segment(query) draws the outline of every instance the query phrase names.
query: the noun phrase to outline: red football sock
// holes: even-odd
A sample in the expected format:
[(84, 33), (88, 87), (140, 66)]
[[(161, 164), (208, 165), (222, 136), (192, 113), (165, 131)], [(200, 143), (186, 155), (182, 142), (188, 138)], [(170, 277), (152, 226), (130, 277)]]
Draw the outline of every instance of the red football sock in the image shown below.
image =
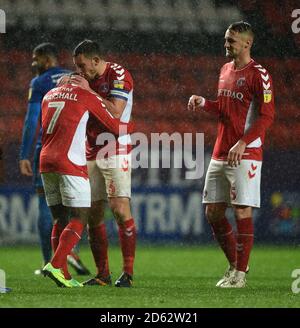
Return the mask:
[(62, 233), (59, 240), (59, 244), (52, 259), (51, 264), (56, 268), (63, 268), (65, 264), (66, 266), (67, 260), (67, 254), (68, 256), (75, 245), (76, 245), (81, 238), (82, 233), (84, 228), (84, 226), (79, 219), (72, 218), (69, 223), (65, 228)]
[(123, 224), (118, 223), (119, 229), (119, 238), (122, 251), (123, 259), (123, 271), (131, 275), (133, 275), (133, 267), (135, 255), (136, 241), (136, 229), (134, 221), (134, 219), (132, 218), (123, 223)]
[(64, 229), (64, 226), (58, 223), (57, 223), (53, 224), (53, 225), (51, 237), (51, 243), (53, 252), (54, 254), (59, 244), (59, 239), (61, 234)]
[(237, 226), (237, 270), (245, 272), (247, 267), (250, 255), (251, 250), (253, 245), (254, 237), (254, 229), (252, 219), (250, 216), (249, 218), (245, 218), (240, 220), (236, 220)]
[(231, 225), (228, 221), (226, 217), (225, 217), (221, 220), (210, 223), (215, 237), (226, 256), (230, 264), (231, 265), (235, 267), (236, 265), (236, 240), (235, 235), (233, 229)]
[(105, 223), (104, 225), (104, 223), (95, 227), (89, 228), (88, 231), (90, 247), (91, 248), (97, 270), (97, 275), (101, 276), (102, 277), (106, 277), (110, 275), (109, 269), (108, 256), (108, 242)]
[[(65, 225), (63, 225), (57, 222), (53, 225), (51, 237), (51, 242), (53, 253), (54, 254), (59, 244), (59, 240), (60, 236), (64, 229)], [(69, 272), (68, 271), (67, 262), (62, 268), (64, 275), (66, 279), (71, 279), (71, 276)]]

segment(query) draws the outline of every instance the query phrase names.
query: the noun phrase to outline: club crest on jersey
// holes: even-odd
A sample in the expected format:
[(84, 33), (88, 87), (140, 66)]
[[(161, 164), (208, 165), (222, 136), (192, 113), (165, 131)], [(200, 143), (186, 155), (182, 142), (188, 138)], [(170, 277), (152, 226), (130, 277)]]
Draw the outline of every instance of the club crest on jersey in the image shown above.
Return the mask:
[(270, 90), (265, 90), (263, 91), (264, 95), (264, 103), (268, 103), (271, 102), (272, 98), (272, 91)]
[(124, 81), (114, 80), (113, 83), (114, 88), (117, 89), (124, 89)]
[(99, 91), (102, 93), (107, 93), (109, 91), (109, 87), (108, 83), (102, 83), (99, 87)]
[(246, 81), (245, 77), (242, 77), (238, 79), (236, 83), (237, 87), (243, 87), (241, 86), (245, 85)]

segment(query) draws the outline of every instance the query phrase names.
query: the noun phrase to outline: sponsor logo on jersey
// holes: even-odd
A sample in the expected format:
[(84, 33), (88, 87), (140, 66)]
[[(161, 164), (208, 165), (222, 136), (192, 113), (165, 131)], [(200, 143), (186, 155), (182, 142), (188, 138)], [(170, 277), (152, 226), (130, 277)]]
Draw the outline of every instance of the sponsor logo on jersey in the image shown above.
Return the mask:
[(218, 96), (221, 96), (230, 97), (234, 99), (239, 99), (237, 100), (243, 101), (243, 97), (244, 97), (243, 93), (230, 90), (224, 89), (219, 89), (218, 92)]
[(264, 103), (268, 103), (271, 102), (272, 98), (272, 91), (270, 90), (265, 90), (263, 91), (264, 97)]
[(124, 81), (114, 80), (113, 83), (113, 87), (116, 89), (124, 89)]
[(236, 83), (237, 87), (243, 87), (241, 86), (245, 85), (246, 81), (245, 77), (242, 77), (238, 79)]

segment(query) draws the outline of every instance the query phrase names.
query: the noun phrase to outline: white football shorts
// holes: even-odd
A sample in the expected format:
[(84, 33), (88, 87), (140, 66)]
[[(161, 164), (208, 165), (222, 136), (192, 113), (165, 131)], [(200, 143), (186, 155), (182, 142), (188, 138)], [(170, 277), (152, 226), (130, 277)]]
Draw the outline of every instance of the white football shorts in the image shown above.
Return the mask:
[(107, 200), (107, 198), (120, 197), (131, 198), (131, 154), (121, 154), (108, 157), (87, 162), (88, 170), (89, 177), (91, 186), (91, 195), (92, 201)]
[(221, 161), (212, 159), (207, 170), (203, 195), (203, 203), (219, 203), (224, 202), (230, 205), (238, 205), (254, 207), (260, 208), (260, 190), (261, 172), (262, 162), (253, 160), (242, 160), (240, 165), (236, 167), (230, 167), (227, 163), (227, 161)]
[(42, 173), (42, 178), (46, 199), (48, 206), (52, 206), (56, 205), (61, 204), (68, 207), (91, 207), (91, 190), (90, 186), (89, 179), (83, 177), (67, 175), (64, 175), (56, 173)]

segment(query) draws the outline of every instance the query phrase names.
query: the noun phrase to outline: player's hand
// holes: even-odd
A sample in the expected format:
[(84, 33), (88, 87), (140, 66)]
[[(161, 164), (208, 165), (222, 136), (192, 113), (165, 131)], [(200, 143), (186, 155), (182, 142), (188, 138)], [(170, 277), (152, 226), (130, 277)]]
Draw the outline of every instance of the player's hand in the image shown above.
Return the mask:
[(234, 166), (236, 167), (241, 164), (240, 163), (246, 147), (246, 143), (244, 141), (240, 140), (230, 149), (227, 160), (229, 166), (233, 167)]
[(72, 75), (70, 79), (70, 82), (73, 83), (86, 90), (91, 91), (91, 89), (89, 85), (89, 83), (85, 78), (81, 76), (76, 74), (77, 75)]
[(33, 176), (32, 168), (31, 166), (31, 162), (29, 160), (25, 159), (24, 160), (20, 160), (19, 162), (19, 166), (21, 174), (27, 176)]
[(57, 87), (59, 87), (65, 84), (70, 83), (70, 76), (68, 73), (67, 75), (63, 75), (57, 82)]
[(204, 101), (205, 101), (203, 97), (195, 95), (193, 95), (189, 98), (188, 107), (187, 105), (188, 110), (196, 111), (194, 110), (198, 109), (204, 105)]

